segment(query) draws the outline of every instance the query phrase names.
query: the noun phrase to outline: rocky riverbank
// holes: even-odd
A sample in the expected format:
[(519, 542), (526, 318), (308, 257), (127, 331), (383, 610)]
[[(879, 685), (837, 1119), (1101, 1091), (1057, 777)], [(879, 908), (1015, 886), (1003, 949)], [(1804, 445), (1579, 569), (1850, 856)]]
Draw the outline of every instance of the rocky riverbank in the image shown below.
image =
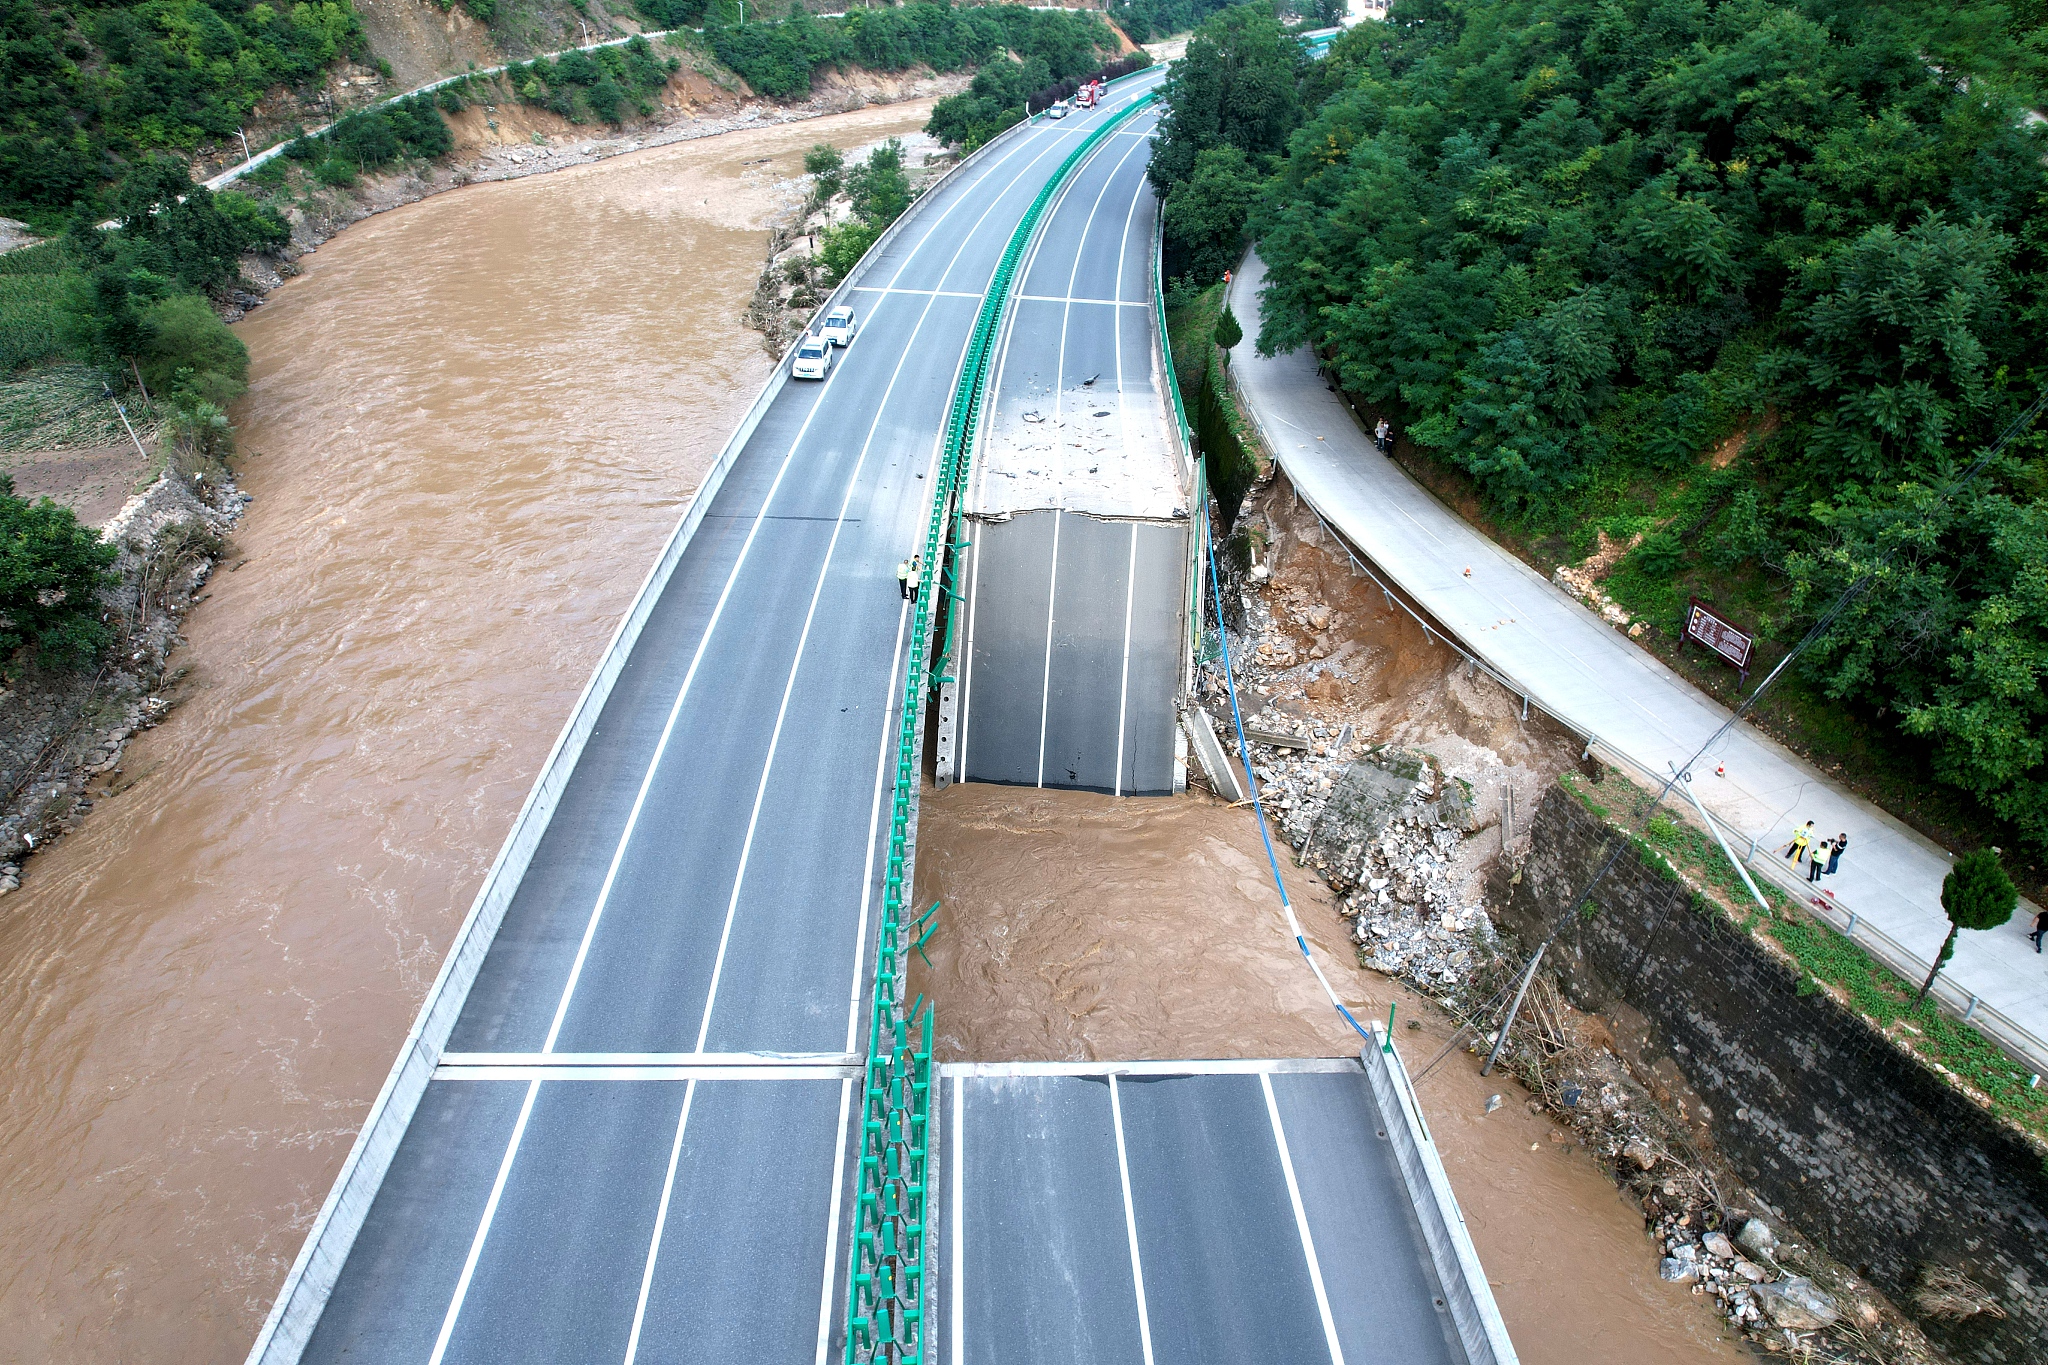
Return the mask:
[(102, 539), (118, 548), (115, 583), (102, 591), (101, 602), (116, 637), (97, 661), (85, 668), (24, 665), (0, 678), (0, 895), (19, 888), (23, 860), (76, 829), (98, 797), (120, 790), (122, 753), (132, 736), (159, 723), (173, 708), (171, 693), (182, 672), (170, 660), (183, 641), (180, 628), (224, 554), (245, 502), (223, 464), (190, 438), (168, 437), (164, 469), (145, 491), (131, 498), (100, 530)]

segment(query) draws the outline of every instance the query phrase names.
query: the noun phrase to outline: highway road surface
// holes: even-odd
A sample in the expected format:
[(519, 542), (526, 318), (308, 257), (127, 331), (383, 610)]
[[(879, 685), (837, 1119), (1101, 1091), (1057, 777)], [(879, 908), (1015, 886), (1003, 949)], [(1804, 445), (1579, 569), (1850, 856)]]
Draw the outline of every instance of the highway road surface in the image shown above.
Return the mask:
[(1073, 177), (1052, 210), (1012, 302), (966, 504), (972, 545), (965, 555), (965, 642), (958, 724), (962, 774), (970, 781), (1085, 789), (1121, 795), (1164, 795), (1174, 790), (1176, 701), (1185, 668), (1191, 491), (1170, 436), (1171, 403), (1154, 360), (1156, 316), (1151, 300), (1153, 231), (1158, 201), (1145, 176), (1157, 116), (1140, 114)]
[[(937, 186), (859, 276), (860, 334), (823, 383), (786, 383), (760, 418), (668, 580), (608, 698), (473, 983), (433, 1076), (304, 1349), (310, 1360), (480, 1361), (587, 1359), (806, 1361), (822, 1358), (843, 1312), (843, 1225), (851, 1070), (871, 958), (885, 749), (911, 643), (893, 569), (920, 537), (942, 419), (985, 284), (1021, 214), (1084, 133), (1158, 78), (1123, 84), (1105, 111), (1021, 130)], [(761, 1054), (801, 1054), (808, 1066)]]

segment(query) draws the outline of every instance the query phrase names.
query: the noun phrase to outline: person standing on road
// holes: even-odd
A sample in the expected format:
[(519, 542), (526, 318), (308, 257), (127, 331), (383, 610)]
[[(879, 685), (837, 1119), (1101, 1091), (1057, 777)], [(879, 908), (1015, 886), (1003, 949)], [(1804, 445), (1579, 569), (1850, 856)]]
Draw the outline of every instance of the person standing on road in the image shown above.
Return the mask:
[(910, 586), (911, 572), (911, 560), (907, 559), (899, 562), (896, 573), (899, 584), (900, 594), (903, 600), (910, 600), (912, 594)]
[(2042, 945), (2044, 936), (2048, 936), (2048, 910), (2043, 910), (2036, 915), (2030, 935), (2037, 955), (2042, 953)]
[(1824, 840), (1810, 849), (1807, 880), (1811, 883), (1818, 883), (1824, 872), (1822, 857), (1831, 849), (1831, 844)]
[(917, 602), (921, 578), (921, 555), (913, 555), (908, 564), (908, 571), (906, 583), (906, 598), (913, 603)]
[(1845, 832), (1839, 834), (1832, 844), (1830, 850), (1827, 864), (1824, 870), (1826, 874), (1833, 875), (1837, 871), (1848, 837)]
[(1374, 437), (1376, 448), (1384, 453), (1387, 447), (1387, 440), (1390, 429), (1390, 424), (1383, 416), (1378, 422), (1374, 430)]
[(1796, 867), (1813, 839), (1813, 821), (1809, 820), (1804, 827), (1797, 829), (1791, 841), (1783, 853)]

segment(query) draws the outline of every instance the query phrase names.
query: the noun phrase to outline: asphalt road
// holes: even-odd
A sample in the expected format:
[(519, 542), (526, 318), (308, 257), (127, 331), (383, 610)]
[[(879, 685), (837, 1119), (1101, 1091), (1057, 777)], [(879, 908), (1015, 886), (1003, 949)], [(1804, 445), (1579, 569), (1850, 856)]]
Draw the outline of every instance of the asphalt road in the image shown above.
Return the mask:
[(1034, 1365), (1048, 1361), (1164, 1365), (1255, 1360), (1415, 1365), (1463, 1360), (1386, 1132), (1388, 1122), (1358, 1061), (1096, 1064), (944, 1069), (942, 1178), (947, 1184), (940, 1340), (952, 1365)]
[[(1077, 172), (1055, 206), (1020, 284), (997, 365), (990, 405), (994, 429), (1026, 430), (1024, 413), (1052, 434), (1016, 510), (972, 521), (965, 576), (968, 601), (959, 726), (962, 774), (969, 781), (1085, 789), (1124, 795), (1164, 795), (1173, 791), (1175, 702), (1182, 666), (1189, 526), (1185, 490), (1162, 506), (1139, 490), (1164, 460), (1168, 400), (1154, 371), (1151, 245), (1157, 198), (1145, 178), (1154, 114), (1141, 114)], [(970, 506), (1004, 506), (1005, 490), (986, 486), (1006, 473), (983, 468)], [(1073, 415), (1102, 424), (1086, 450), (1070, 440)], [(1116, 511), (1173, 511), (1182, 518), (1120, 519)]]
[[(1028, 129), (933, 191), (863, 278), (860, 334), (824, 383), (789, 383), (761, 420), (652, 612), (512, 903), (306, 1351), (313, 1360), (480, 1361), (602, 1359), (791, 1361), (823, 1359), (841, 1318), (849, 1080), (840, 1065), (855, 1047), (873, 928), (885, 748), (910, 640), (893, 568), (920, 536), (941, 423), (981, 294), (1017, 220), (1080, 137), (1149, 82), (1128, 82), (1104, 112)], [(810, 1068), (719, 1066), (720, 1054), (822, 1054)]]

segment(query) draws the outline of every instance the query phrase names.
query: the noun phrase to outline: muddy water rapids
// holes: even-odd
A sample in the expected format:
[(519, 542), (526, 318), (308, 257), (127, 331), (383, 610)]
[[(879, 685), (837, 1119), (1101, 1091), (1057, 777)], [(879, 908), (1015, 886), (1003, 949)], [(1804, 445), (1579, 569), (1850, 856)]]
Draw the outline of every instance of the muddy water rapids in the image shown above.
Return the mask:
[[(853, 147), (922, 126), (924, 105), (903, 105), (652, 150), (549, 176), (464, 189), (368, 220), (323, 247), (239, 329), (253, 355), (254, 385), (240, 408), (243, 487), (256, 498), (178, 660), (193, 669), (170, 721), (133, 744), (113, 788), (80, 832), (30, 863), (23, 888), (0, 902), (0, 1362), (233, 1362), (249, 1345), (538, 766), (648, 565), (769, 367), (738, 318), (759, 267), (764, 233), (812, 141)], [(1641, 1232), (1588, 1166), (1569, 1206), (1519, 1210), (1509, 1279), (1526, 1281), (1545, 1256), (1547, 1219), (1591, 1219), (1625, 1260)], [(1702, 1336), (1662, 1326), (1610, 1356), (1582, 1350), (1602, 1330), (1600, 1295), (1575, 1296), (1571, 1332), (1531, 1332), (1524, 1360), (1709, 1359)], [(1527, 1204), (1531, 1184), (1491, 1180), (1472, 1191), (1488, 1209)], [(1518, 1334), (1552, 1299), (1534, 1285), (1515, 1302)], [(1633, 1319), (1647, 1307), (1633, 1288), (1604, 1309)]]
[(370, 219), (325, 245), (238, 330), (252, 352), (253, 387), (239, 408), (242, 487), (255, 495), (230, 559), (190, 622), (182, 705), (128, 751), (118, 787), (77, 834), (30, 863), (23, 888), (0, 903), (0, 1360), (221, 1362), (245, 1353), (531, 780), (656, 551), (770, 368), (757, 337), (737, 324), (761, 263), (764, 234), (808, 145), (827, 138), (848, 148), (922, 127), (922, 102), (675, 145), (553, 175), (469, 188)]

